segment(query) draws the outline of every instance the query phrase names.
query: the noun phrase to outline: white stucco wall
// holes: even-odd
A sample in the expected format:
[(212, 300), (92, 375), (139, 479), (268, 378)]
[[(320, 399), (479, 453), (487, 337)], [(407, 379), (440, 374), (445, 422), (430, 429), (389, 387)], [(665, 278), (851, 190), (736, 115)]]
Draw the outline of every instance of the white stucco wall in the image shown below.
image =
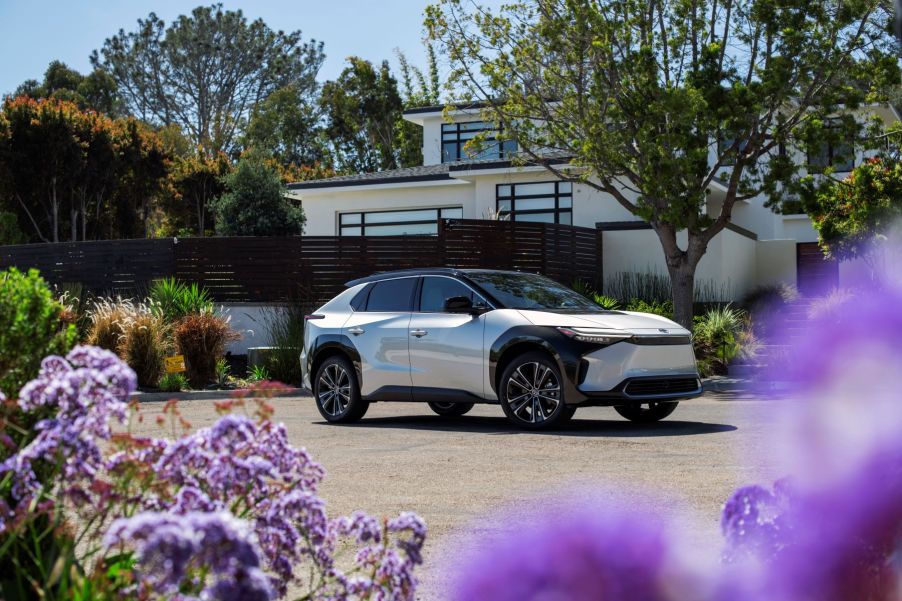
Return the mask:
[(234, 354), (246, 354), (249, 347), (269, 346), (271, 342), (266, 324), (266, 313), (280, 306), (276, 304), (230, 303), (223, 303), (222, 308), (230, 320), (231, 327), (241, 336), (240, 340), (231, 343), (226, 350)]
[(759, 241), (756, 248), (757, 262), (756, 277), (757, 285), (771, 285), (783, 283), (795, 286), (797, 282), (796, 240), (785, 239)]

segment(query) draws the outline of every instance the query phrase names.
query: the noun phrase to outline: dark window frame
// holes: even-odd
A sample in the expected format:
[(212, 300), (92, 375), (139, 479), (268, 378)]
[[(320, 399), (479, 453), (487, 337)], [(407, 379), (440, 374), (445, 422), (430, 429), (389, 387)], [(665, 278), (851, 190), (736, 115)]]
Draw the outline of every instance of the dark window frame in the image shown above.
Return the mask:
[[(856, 167), (856, 150), (854, 141), (850, 142), (839, 139), (835, 145), (831, 139), (824, 143), (827, 153), (825, 164), (821, 164), (815, 161), (820, 158), (818, 154), (814, 154), (810, 151), (806, 151), (806, 162), (809, 172), (814, 173), (821, 173), (829, 167), (833, 167), (837, 173), (844, 173), (851, 172)], [(849, 157), (836, 157), (836, 146), (847, 146), (850, 152)], [(824, 129), (831, 130), (841, 129), (841, 125), (835, 124), (827, 124)], [(841, 169), (837, 167), (837, 162), (840, 158), (844, 158), (846, 162), (840, 164)]]
[[(541, 214), (554, 213), (554, 224), (561, 224), (561, 214), (570, 214), (570, 225), (572, 225), (573, 201), (573, 183), (556, 180), (537, 182), (526, 182), (507, 184), (496, 184), (496, 210), (499, 215), (505, 215), (512, 221), (516, 221), (516, 215)], [(554, 196), (554, 208), (530, 209), (517, 210), (515, 201), (538, 198), (548, 198)], [(517, 194), (516, 186), (521, 185), (546, 184), (555, 183), (554, 194)], [(500, 207), (501, 201), (510, 201), (510, 210), (502, 211)], [(510, 186), (510, 195), (500, 195), (501, 186)], [(561, 198), (569, 198), (571, 203), (569, 207), (561, 207)], [(570, 184), (570, 192), (561, 192), (561, 184)]]
[[(371, 227), (409, 225), (435, 224), (438, 229), (438, 222), (443, 219), (457, 219), (462, 218), (457, 216), (446, 216), (444, 212), (458, 210), (462, 212), (462, 206), (443, 206), (441, 207), (414, 207), (402, 209), (359, 211), (339, 213), (338, 232), (340, 236), (357, 236), (353, 234), (345, 234), (343, 230), (360, 229), (360, 236), (371, 235), (376, 236), (380, 234), (367, 234), (366, 230), (367, 226)], [(430, 210), (435, 211), (436, 215), (435, 219), (417, 220), (383, 221), (366, 223), (366, 215), (371, 214), (400, 213), (407, 213), (417, 211), (427, 211)], [(352, 223), (346, 223), (346, 218), (352, 215), (360, 215), (360, 221)], [(436, 233), (416, 234), (395, 234), (398, 235), (437, 235), (437, 229)]]
[[(462, 134), (491, 132), (493, 134), (485, 136), (485, 146), (483, 152), (493, 147), (498, 148), (497, 156), (481, 157), (492, 159), (503, 160), (509, 158), (517, 153), (518, 149), (516, 141), (512, 140), (501, 140), (497, 138), (498, 129), (492, 122), (480, 121), (468, 121), (466, 122), (443, 123), (441, 127), (441, 143), (440, 150), (442, 163), (470, 160), (479, 160), (468, 155), (465, 150), (465, 145), (472, 137), (461, 139)], [(445, 147), (454, 147), (450, 157), (446, 158)], [(484, 126), (478, 128), (468, 127), (480, 123)]]

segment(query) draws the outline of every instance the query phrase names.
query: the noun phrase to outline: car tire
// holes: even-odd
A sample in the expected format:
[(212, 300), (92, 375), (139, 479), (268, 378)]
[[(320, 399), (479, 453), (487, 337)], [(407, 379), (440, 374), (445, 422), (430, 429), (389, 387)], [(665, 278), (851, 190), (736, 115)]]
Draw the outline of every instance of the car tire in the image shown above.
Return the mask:
[(328, 358), (318, 367), (313, 384), (313, 393), (317, 408), (325, 420), (331, 423), (349, 423), (357, 421), (363, 417), (369, 407), (369, 403), (361, 398), (359, 386), (354, 368), (349, 360), (345, 357), (336, 355)]
[(469, 412), (474, 407), (474, 403), (450, 403), (428, 402), (430, 409), (435, 413), (441, 416), (452, 417), (461, 416)]
[(504, 369), (499, 381), (498, 394), (503, 411), (509, 420), (520, 428), (531, 430), (542, 430), (554, 428), (565, 423), (573, 416), (575, 409), (565, 404), (562, 376), (555, 362), (547, 355), (541, 352), (528, 352), (513, 359)]
[(615, 406), (614, 409), (623, 417), (633, 422), (640, 423), (652, 423), (657, 422), (669, 416), (675, 410), (679, 403), (674, 401), (660, 401), (633, 405)]

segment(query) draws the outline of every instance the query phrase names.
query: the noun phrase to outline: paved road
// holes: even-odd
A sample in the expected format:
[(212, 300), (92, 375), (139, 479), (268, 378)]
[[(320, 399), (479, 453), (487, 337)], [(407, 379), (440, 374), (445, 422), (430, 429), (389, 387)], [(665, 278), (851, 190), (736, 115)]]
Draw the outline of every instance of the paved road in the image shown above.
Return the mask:
[[(420, 572), (423, 599), (442, 599), (448, 566), (466, 555), (466, 548), (493, 530), (490, 522), (479, 520), (489, 512), (512, 513), (533, 498), (594, 495), (623, 496), (638, 508), (682, 521), (692, 542), (716, 552), (721, 544), (718, 525), (720, 506), (735, 487), (752, 482), (769, 482), (780, 475), (776, 460), (762, 458), (771, 442), (774, 426), (773, 401), (739, 400), (709, 395), (682, 404), (668, 420), (651, 427), (634, 426), (607, 408), (582, 409), (564, 430), (548, 434), (522, 432), (508, 425), (498, 406), (479, 406), (461, 418), (442, 418), (431, 413), (425, 404), (381, 403), (373, 405), (364, 420), (353, 426), (330, 426), (322, 420), (309, 397), (286, 397), (275, 400), (276, 419), (286, 424), (293, 444), (306, 447), (328, 470), (322, 491), (331, 516), (359, 509), (378, 515), (393, 515), (404, 510), (414, 510), (426, 520), (430, 531), (425, 564)], [(181, 404), (182, 413), (196, 427), (207, 425), (217, 418), (210, 401), (186, 401)], [(163, 405), (148, 402), (142, 411), (152, 415)], [(152, 419), (146, 419), (144, 428), (154, 428)]]

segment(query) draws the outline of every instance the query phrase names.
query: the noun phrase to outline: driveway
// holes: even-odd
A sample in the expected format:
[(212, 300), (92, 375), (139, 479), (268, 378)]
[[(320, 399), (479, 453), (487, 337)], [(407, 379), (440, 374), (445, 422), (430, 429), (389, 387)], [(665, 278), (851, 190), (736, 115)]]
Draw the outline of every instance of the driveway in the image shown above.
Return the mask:
[[(753, 482), (769, 482), (781, 475), (775, 461), (762, 458), (774, 432), (773, 402), (709, 394), (682, 404), (669, 419), (650, 427), (630, 424), (608, 408), (581, 409), (565, 430), (546, 434), (521, 432), (508, 424), (498, 406), (479, 406), (461, 418), (443, 418), (432, 414), (425, 404), (375, 403), (361, 422), (351, 426), (328, 425), (321, 419), (310, 397), (285, 397), (274, 400), (275, 419), (286, 424), (292, 444), (306, 447), (328, 472), (321, 490), (332, 516), (360, 509), (376, 515), (392, 515), (412, 509), (425, 519), (429, 528), (425, 565), (420, 569), (421, 599), (443, 599), (449, 566), (466, 556), (466, 548), (493, 530), (492, 522), (479, 519), (489, 513), (511, 513), (534, 497), (620, 497), (639, 509), (684, 523), (689, 541), (716, 553), (720, 550), (719, 517), (721, 504), (737, 486)], [(181, 402), (180, 410), (195, 428), (208, 425), (217, 419), (210, 400)], [(142, 403), (142, 412), (150, 416), (160, 411), (161, 403)], [(143, 429), (155, 429), (154, 419), (145, 419)]]

